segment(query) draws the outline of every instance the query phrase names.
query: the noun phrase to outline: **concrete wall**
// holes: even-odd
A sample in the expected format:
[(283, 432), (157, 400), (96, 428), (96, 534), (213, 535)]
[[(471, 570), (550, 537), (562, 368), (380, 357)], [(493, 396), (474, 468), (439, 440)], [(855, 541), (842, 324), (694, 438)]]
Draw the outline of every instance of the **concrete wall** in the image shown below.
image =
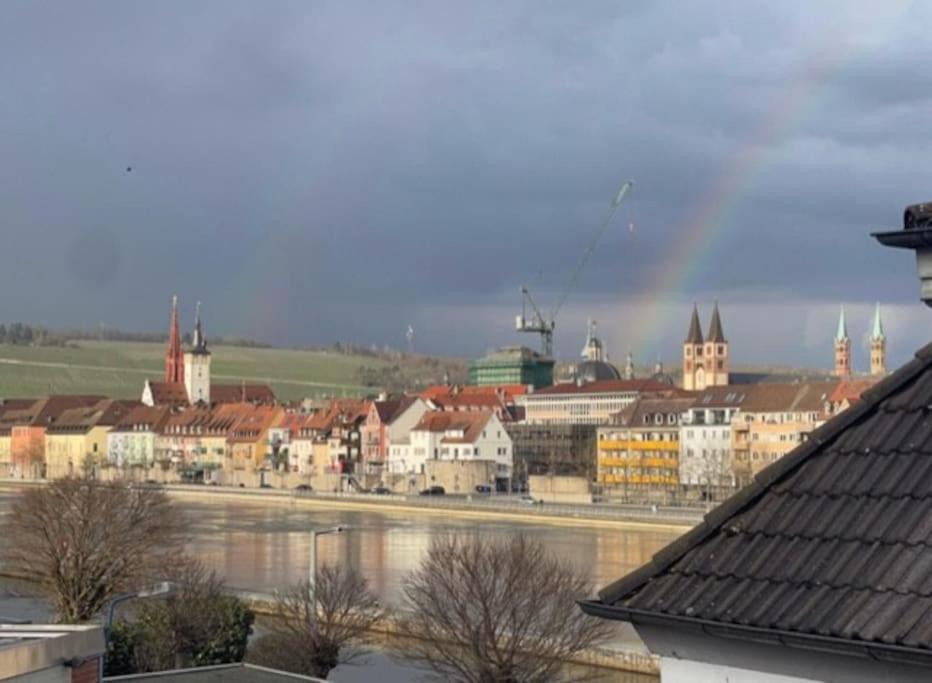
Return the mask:
[(529, 493), (534, 497), (545, 502), (572, 503), (592, 503), (592, 495), (589, 481), (584, 477), (537, 475), (531, 475), (529, 479)]

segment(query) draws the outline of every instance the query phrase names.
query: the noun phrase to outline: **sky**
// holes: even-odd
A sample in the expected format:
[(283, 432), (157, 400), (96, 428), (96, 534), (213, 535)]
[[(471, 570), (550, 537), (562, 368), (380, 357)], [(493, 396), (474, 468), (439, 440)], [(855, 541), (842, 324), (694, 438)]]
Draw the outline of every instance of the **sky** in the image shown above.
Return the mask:
[(932, 338), (932, 313), (920, 304), (912, 254), (881, 248), (869, 233), (899, 227), (904, 205), (931, 199), (932, 45), (925, 34), (932, 4), (845, 1), (816, 3), (640, 1), (530, 2), (379, 1), (57, 2), (5, 0), (0, 7), (0, 215), (4, 237), (0, 261), (0, 318), (63, 327), (105, 325), (148, 332), (166, 327), (170, 297), (179, 295), (186, 327), (200, 299), (207, 333), (245, 336), (287, 345), (329, 344), (338, 340), (403, 348), (411, 324), (417, 352), (477, 356), (496, 346), (539, 341), (513, 331), (524, 284), (548, 315), (624, 179), (635, 182), (556, 319), (556, 352), (563, 359), (578, 357), (591, 316), (614, 360), (631, 351), (639, 363), (677, 363), (694, 301), (706, 323), (717, 300), (736, 363), (829, 367), (839, 307), (846, 305), (857, 367), (867, 369), (866, 335), (875, 303), (882, 303), (892, 365), (899, 364)]

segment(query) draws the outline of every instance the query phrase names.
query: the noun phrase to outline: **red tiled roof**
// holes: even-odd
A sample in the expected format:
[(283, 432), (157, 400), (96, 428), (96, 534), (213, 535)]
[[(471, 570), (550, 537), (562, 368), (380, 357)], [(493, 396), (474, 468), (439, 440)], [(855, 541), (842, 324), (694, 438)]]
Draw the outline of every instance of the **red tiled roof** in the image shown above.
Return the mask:
[(465, 395), (474, 396), (479, 395), (498, 396), (507, 404), (513, 403), (516, 397), (528, 393), (529, 386), (520, 384), (506, 384), (502, 385), (493, 385), (481, 386), (433, 385), (420, 392), (419, 396), (430, 401), (456, 395)]
[(154, 405), (180, 405), (188, 403), (188, 397), (186, 387), (181, 383), (173, 383), (149, 380), (148, 384)]
[(144, 429), (151, 431), (160, 431), (169, 417), (170, 409), (168, 406), (162, 406), (152, 407), (141, 405), (131, 410), (121, 418), (119, 422), (115, 425), (112, 431), (133, 431), (135, 427), (140, 426)]
[(251, 443), (262, 437), (262, 433), (268, 429), (279, 413), (279, 409), (268, 406), (250, 406), (247, 411), (237, 422), (227, 437), (227, 441), (233, 443)]
[(829, 399), (834, 403), (839, 403), (846, 400), (850, 402), (859, 400), (862, 394), (878, 382), (880, 378), (860, 378), (856, 379), (848, 379), (840, 381)]
[(211, 403), (234, 403), (241, 402), (270, 404), (276, 402), (276, 397), (270, 386), (263, 384), (212, 384), (210, 388)]

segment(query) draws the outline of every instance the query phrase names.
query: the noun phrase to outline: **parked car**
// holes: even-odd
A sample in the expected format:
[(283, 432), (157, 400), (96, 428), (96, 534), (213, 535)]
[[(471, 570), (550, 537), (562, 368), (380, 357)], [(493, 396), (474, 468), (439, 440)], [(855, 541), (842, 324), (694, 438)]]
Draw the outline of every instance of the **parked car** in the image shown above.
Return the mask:
[(393, 492), (388, 487), (382, 486), (377, 486), (371, 490), (372, 493), (378, 495), (389, 495)]
[(421, 491), (419, 495), (426, 496), (430, 496), (445, 495), (445, 491), (444, 487), (437, 485), (433, 485)]
[(536, 499), (530, 495), (523, 495), (518, 499), (521, 504), (529, 505), (533, 505), (542, 504), (543, 501)]
[(312, 491), (312, 487), (308, 484), (305, 484), (301, 483), (303, 484), (299, 484), (295, 487), (295, 491), (302, 492), (308, 492)]
[(492, 492), (492, 487), (489, 485), (481, 484), (475, 486), (475, 493), (482, 495), (490, 495)]

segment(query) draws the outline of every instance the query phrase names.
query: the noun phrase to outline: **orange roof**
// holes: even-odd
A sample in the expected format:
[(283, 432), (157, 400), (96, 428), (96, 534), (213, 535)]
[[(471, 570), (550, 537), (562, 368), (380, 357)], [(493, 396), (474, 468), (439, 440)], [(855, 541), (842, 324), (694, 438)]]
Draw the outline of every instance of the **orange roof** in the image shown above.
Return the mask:
[(841, 380), (838, 385), (832, 393), (830, 399), (834, 403), (840, 403), (846, 400), (850, 402), (860, 400), (861, 395), (879, 381), (879, 377), (874, 378), (867, 378), (849, 379)]
[(242, 443), (248, 443), (257, 441), (281, 413), (279, 408), (270, 406), (249, 406), (250, 410), (236, 423), (227, 438), (227, 442)]
[(308, 416), (304, 414), (293, 411), (285, 411), (278, 417), (270, 427), (271, 428), (286, 430), (289, 434), (296, 434), (302, 427)]
[(467, 386), (449, 385), (433, 385), (428, 387), (419, 394), (421, 398), (432, 400), (453, 395), (478, 395), (499, 396), (507, 404), (513, 403), (516, 397), (528, 393), (529, 386), (521, 384), (504, 384), (502, 385)]

